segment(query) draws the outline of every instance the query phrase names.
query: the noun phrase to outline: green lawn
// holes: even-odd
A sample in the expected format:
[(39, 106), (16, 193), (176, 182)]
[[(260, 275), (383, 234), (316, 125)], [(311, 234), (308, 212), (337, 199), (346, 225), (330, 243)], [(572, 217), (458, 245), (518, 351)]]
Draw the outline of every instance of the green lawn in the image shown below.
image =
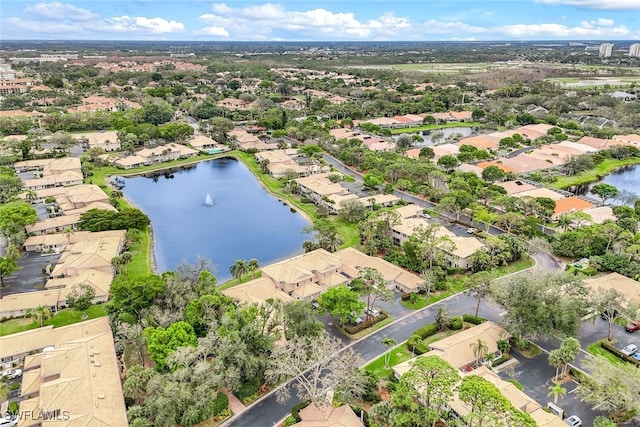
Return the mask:
[[(390, 350), (391, 354), (390, 358), (389, 367), (385, 367), (384, 359), (386, 352), (366, 365), (365, 370), (373, 373), (379, 378), (386, 378), (391, 374), (393, 365), (395, 366), (412, 358), (412, 352), (405, 346), (406, 340)], [(424, 345), (428, 345), (453, 335), (461, 331), (453, 330), (447, 330), (436, 334), (423, 341)]]
[[(414, 301), (408, 300), (402, 302), (402, 304), (411, 309), (419, 309), (439, 301), (447, 297), (466, 290), (466, 283), (474, 275), (454, 275), (447, 277), (448, 290), (436, 294), (432, 293), (431, 297), (427, 299), (425, 294), (416, 294)], [(512, 263), (506, 266), (495, 268), (492, 272), (493, 278), (496, 279), (505, 275), (517, 272), (533, 266), (534, 262), (532, 258), (529, 257)]]
[(413, 133), (421, 131), (442, 129), (446, 128), (459, 127), (482, 127), (483, 125), (479, 122), (452, 122), (444, 124), (430, 124), (414, 127), (403, 128), (397, 129), (391, 129), (391, 133), (394, 134)]
[(608, 360), (611, 363), (615, 365), (617, 364), (620, 365), (626, 364), (627, 362), (606, 350), (600, 346), (600, 340), (586, 347), (587, 352), (595, 356), (601, 356)]
[[(50, 319), (44, 322), (45, 326), (50, 325), (57, 327), (64, 326), (100, 317), (107, 316), (105, 304), (98, 304), (90, 307), (87, 311), (87, 319), (82, 319), (82, 312), (70, 309), (65, 309), (61, 310)], [(0, 336), (3, 336), (38, 328), (38, 323), (29, 318), (17, 318), (0, 323)]]
[(374, 373), (379, 378), (387, 378), (392, 371), (391, 367), (395, 366), (412, 358), (411, 352), (407, 349), (403, 342), (390, 350), (391, 354), (390, 359), (389, 368), (385, 367), (384, 355), (382, 355), (365, 366), (365, 370)]
[(594, 182), (622, 167), (630, 165), (640, 164), (640, 157), (634, 157), (622, 160), (610, 159), (606, 159), (594, 168), (579, 174), (571, 176), (562, 177), (552, 184), (553, 187), (560, 189), (564, 189), (572, 186)]
[(246, 275), (241, 278), (241, 280), (235, 278), (227, 281), (217, 287), (217, 289), (221, 291), (246, 282), (255, 278), (258, 278), (262, 276), (262, 271), (259, 270), (255, 273), (251, 273)]

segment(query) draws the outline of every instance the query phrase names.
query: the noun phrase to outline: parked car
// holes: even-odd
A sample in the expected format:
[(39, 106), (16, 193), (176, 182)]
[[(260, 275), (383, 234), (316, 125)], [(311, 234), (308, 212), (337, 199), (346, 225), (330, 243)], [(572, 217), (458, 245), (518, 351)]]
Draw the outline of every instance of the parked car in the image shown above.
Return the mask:
[(478, 229), (474, 228), (469, 228), (465, 231), (470, 234), (474, 234), (474, 233), (478, 232)]
[(564, 420), (564, 423), (572, 427), (580, 427), (583, 425), (581, 420), (578, 416), (574, 415), (572, 415)]
[(317, 300), (312, 300), (311, 303), (312, 308), (318, 310), (320, 306)]
[(365, 310), (365, 314), (370, 315), (368, 316), (374, 317), (378, 316), (380, 313), (378, 309), (374, 308), (369, 308)]
[(5, 378), (5, 377), (11, 380), (19, 377), (22, 376), (22, 370), (20, 369), (11, 369), (3, 371), (0, 375), (0, 378)]
[(636, 360), (640, 361), (640, 352), (635, 352), (637, 353), (634, 353), (631, 357)]
[(625, 326), (625, 330), (630, 333), (640, 330), (640, 322), (634, 320)]
[(629, 344), (621, 350), (622, 353), (628, 356), (630, 356), (638, 352), (638, 348), (637, 345), (633, 344)]

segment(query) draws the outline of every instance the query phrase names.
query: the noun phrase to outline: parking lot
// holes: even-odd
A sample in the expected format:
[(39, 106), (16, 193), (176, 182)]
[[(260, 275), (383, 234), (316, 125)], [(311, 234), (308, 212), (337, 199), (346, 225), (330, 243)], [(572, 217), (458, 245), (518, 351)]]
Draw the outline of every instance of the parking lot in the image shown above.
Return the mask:
[[(548, 397), (549, 391), (549, 387), (555, 384), (551, 381), (555, 373), (555, 368), (551, 367), (548, 362), (548, 356), (545, 352), (529, 360), (512, 350), (512, 354), (520, 362), (512, 369), (504, 371), (499, 374), (503, 380), (513, 379), (519, 382), (524, 388), (524, 392), (543, 406), (548, 402), (553, 402), (552, 398)], [(575, 392), (579, 386), (576, 382), (567, 382), (562, 385), (567, 391), (566, 395), (558, 400), (557, 405), (565, 411), (566, 416), (577, 415), (582, 421), (584, 426), (592, 426), (594, 417), (602, 414), (593, 410), (579, 399)]]
[(0, 295), (3, 296), (21, 293), (41, 290), (44, 285), (46, 278), (42, 273), (42, 268), (49, 264), (56, 263), (60, 256), (59, 254), (43, 256), (39, 253), (33, 252), (28, 252), (16, 262), (20, 268), (10, 276), (4, 279), (5, 284), (5, 288), (0, 290)]

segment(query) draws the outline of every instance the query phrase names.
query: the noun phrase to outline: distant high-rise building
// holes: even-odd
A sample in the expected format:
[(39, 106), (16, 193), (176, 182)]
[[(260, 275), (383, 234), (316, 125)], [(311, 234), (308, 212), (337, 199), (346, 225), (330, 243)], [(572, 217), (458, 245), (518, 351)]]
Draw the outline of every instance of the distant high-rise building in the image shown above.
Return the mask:
[(599, 48), (599, 57), (606, 58), (611, 56), (614, 44), (610, 43), (602, 43)]
[(635, 43), (631, 45), (629, 49), (629, 56), (632, 57), (640, 57), (640, 43)]

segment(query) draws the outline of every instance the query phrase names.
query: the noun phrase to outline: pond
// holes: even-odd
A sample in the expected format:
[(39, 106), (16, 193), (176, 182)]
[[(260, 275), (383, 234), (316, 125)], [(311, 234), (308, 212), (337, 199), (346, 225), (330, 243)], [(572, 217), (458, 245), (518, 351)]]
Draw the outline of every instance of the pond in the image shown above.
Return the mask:
[(216, 276), (220, 282), (230, 279), (229, 267), (238, 259), (257, 259), (262, 266), (302, 252), (302, 243), (311, 238), (301, 230), (309, 224), (300, 214), (294, 212), (263, 188), (252, 173), (241, 162), (226, 157), (152, 175), (126, 178), (126, 185), (123, 189), (125, 196), (148, 215), (152, 222), (155, 243), (154, 248), (158, 272), (170, 271), (183, 261), (193, 263), (197, 255), (211, 259), (217, 267)]
[[(606, 183), (614, 186), (624, 195), (640, 195), (640, 170), (637, 165), (631, 165), (620, 168), (602, 179), (593, 183), (577, 185), (569, 188), (568, 190), (577, 195), (585, 195), (590, 196), (599, 200), (599, 196), (594, 195), (589, 191), (593, 186), (599, 183)], [(621, 198), (608, 202), (615, 204), (628, 204), (633, 205), (633, 203)]]

